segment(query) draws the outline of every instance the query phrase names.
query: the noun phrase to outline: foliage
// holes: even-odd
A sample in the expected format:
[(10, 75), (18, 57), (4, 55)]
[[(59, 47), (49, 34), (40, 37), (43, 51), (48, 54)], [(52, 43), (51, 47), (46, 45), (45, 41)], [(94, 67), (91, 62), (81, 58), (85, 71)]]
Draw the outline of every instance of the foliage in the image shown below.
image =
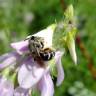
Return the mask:
[[(41, 30), (47, 26), (56, 22), (60, 21), (68, 4), (72, 3), (74, 5), (75, 9), (75, 14), (77, 21), (78, 32), (76, 40), (76, 47), (78, 60), (78, 64), (76, 67), (71, 60), (70, 56), (66, 56), (66, 52), (65, 55), (62, 59), (63, 65), (63, 66), (65, 70), (65, 79), (63, 83), (60, 87), (56, 88), (55, 92), (55, 96), (88, 96), (88, 95), (80, 95), (81, 93), (80, 89), (78, 87), (75, 91), (79, 93), (76, 95), (72, 94), (71, 95), (69, 90), (73, 91), (72, 87), (74, 87), (75, 82), (78, 81), (84, 85), (84, 87), (82, 88), (83, 92), (85, 90), (87, 92), (92, 91), (90, 92), (94, 95), (90, 95), (91, 96), (95, 96), (96, 88), (96, 68), (95, 70), (96, 64), (95, 66), (96, 61), (95, 57), (96, 51), (96, 42), (95, 44), (96, 38), (96, 22), (95, 24), (96, 18), (96, 1), (94, 0), (0, 0), (0, 54), (2, 54), (11, 50), (10, 46), (10, 42), (18, 41), (24, 39), (27, 35), (32, 34), (40, 30)], [(55, 76), (54, 78), (54, 84), (55, 82)], [(84, 88), (86, 89), (83, 90), (83, 88)], [(78, 40), (79, 37), (79, 42)]]

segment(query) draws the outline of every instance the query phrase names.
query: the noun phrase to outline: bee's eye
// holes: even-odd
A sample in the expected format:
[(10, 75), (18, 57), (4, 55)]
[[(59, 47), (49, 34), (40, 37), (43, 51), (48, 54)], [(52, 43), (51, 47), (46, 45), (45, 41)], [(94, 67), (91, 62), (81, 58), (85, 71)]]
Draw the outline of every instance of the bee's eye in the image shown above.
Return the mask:
[(31, 40), (34, 40), (35, 37), (33, 36), (32, 35)]

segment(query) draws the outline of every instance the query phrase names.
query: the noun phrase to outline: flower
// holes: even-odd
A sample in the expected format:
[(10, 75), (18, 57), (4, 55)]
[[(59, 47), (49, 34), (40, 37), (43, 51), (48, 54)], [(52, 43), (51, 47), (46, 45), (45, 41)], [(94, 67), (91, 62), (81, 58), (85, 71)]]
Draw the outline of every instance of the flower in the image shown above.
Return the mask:
[(22, 87), (17, 87), (14, 91), (14, 96), (29, 96), (28, 93), (28, 89), (20, 88)]
[[(33, 62), (35, 61), (31, 58), (33, 57), (27, 56), (20, 67), (19, 71), (18, 72), (18, 82), (20, 86), (21, 87), (27, 89), (29, 89), (37, 85), (39, 90), (40, 90), (41, 94), (41, 96), (53, 96), (54, 91), (54, 87), (51, 76), (50, 75), (50, 64), (44, 68), (40, 67), (37, 62)], [(61, 58), (64, 52), (58, 51), (57, 50), (55, 57), (55, 61), (58, 73), (57, 80), (57, 86), (59, 86), (62, 82), (64, 78), (64, 73), (63, 68), (61, 64)], [(26, 42), (26, 41), (20, 41), (22, 42), (14, 43), (11, 45), (13, 46), (11, 47), (16, 48), (17, 52), (21, 53), (19, 54), (23, 53), (22, 54), (27, 52), (28, 52), (27, 46), (28, 46)], [(17, 45), (21, 45), (24, 47), (19, 46)], [(24, 50), (22, 49), (26, 49), (26, 51)], [(23, 43), (25, 42), (25, 44)], [(24, 45), (26, 44), (26, 46)], [(45, 63), (47, 63), (46, 61)]]
[[(15, 70), (17, 74), (17, 77), (19, 86), (15, 85), (18, 87), (15, 89), (13, 87), (14, 93), (13, 91), (14, 96), (28, 96), (29, 92), (30, 89), (34, 89), (34, 86), (37, 87), (41, 94), (41, 96), (53, 96), (54, 92), (54, 86), (50, 73), (50, 65), (52, 64), (46, 64), (49, 62), (45, 62), (46, 65), (48, 65), (44, 68), (40, 66), (39, 65), (30, 55), (27, 55), (28, 51), (29, 53), (28, 44), (28, 40), (24, 41), (24, 40), (19, 42), (13, 43), (11, 44), (12, 48), (14, 48), (16, 51), (5, 54), (0, 57), (0, 62), (1, 62), (0, 66), (0, 70), (4, 70), (3, 69), (8, 67), (9, 68), (11, 69), (9, 70)], [(57, 80), (57, 81), (56, 85), (59, 86), (62, 82), (64, 78), (64, 73), (61, 63), (61, 58), (63, 54), (63, 52), (59, 51), (57, 51), (54, 60), (55, 58), (55, 61), (58, 73)], [(49, 42), (47, 43), (50, 45), (52, 45)], [(49, 32), (51, 31), (48, 28)]]
[[(64, 53), (65, 46), (66, 44), (68, 48), (72, 57), (73, 61), (76, 63), (77, 60), (76, 55), (75, 49), (74, 36), (75, 32), (73, 26), (72, 28), (68, 28), (69, 31), (64, 33), (61, 32), (61, 34), (59, 33), (61, 28), (57, 26), (59, 25), (53, 24), (52, 25), (41, 31), (35, 34), (32, 35), (34, 36), (38, 36), (44, 38), (44, 46), (45, 48), (49, 47), (48, 48), (52, 47), (55, 48), (56, 52), (55, 53), (54, 62), (52, 62), (44, 61), (45, 66), (44, 67), (39, 65), (37, 61), (35, 61), (29, 53), (30, 53), (29, 48), (28, 49), (29, 42), (28, 40), (24, 40), (19, 42), (11, 43), (11, 47), (16, 50), (13, 52), (8, 53), (1, 56), (0, 57), (0, 70), (2, 71), (7, 68), (8, 68), (9, 71), (7, 75), (6, 76), (6, 72), (3, 72), (2, 75), (6, 77), (6, 78), (5, 82), (2, 77), (0, 80), (0, 91), (3, 95), (1, 96), (3, 96), (7, 93), (12, 95), (9, 96), (29, 96), (30, 93), (31, 95), (30, 89), (33, 93), (34, 89), (38, 89), (40, 91), (41, 95), (42, 96), (53, 96), (54, 92), (54, 85), (50, 73), (51, 75), (51, 68), (54, 64), (57, 70), (57, 80), (56, 85), (59, 86), (63, 82), (64, 78), (64, 71), (61, 63), (61, 59)], [(70, 12), (70, 8), (73, 10), (72, 6), (68, 9), (69, 14)], [(17, 84), (15, 84), (15, 80), (17, 79)], [(8, 81), (9, 83), (8, 87), (6, 87)], [(12, 75), (10, 79), (9, 80), (10, 74), (11, 72), (11, 76)], [(5, 83), (2, 83), (2, 79), (3, 81)], [(26, 37), (29, 38), (30, 38), (30, 36)], [(5, 93), (5, 89), (7, 90)], [(64, 24), (63, 28), (65, 26)], [(63, 49), (63, 51), (60, 50)], [(12, 81), (12, 83), (9, 82)], [(11, 92), (9, 91), (12, 90)], [(63, 44), (62, 42), (63, 40)], [(58, 43), (58, 47), (57, 45)], [(1, 91), (2, 89), (2, 93)], [(73, 12), (72, 13), (73, 15)]]
[(46, 73), (39, 82), (38, 87), (41, 93), (41, 96), (53, 96), (54, 92), (54, 87), (51, 77), (49, 73)]
[(17, 52), (14, 51), (14, 52), (7, 53), (1, 56), (0, 57), (0, 70), (5, 68), (11, 65), (16, 65), (17, 60), (21, 57), (20, 56)]
[(14, 85), (10, 80), (6, 80), (8, 79), (3, 76), (0, 76), (0, 96), (13, 96), (14, 90)]

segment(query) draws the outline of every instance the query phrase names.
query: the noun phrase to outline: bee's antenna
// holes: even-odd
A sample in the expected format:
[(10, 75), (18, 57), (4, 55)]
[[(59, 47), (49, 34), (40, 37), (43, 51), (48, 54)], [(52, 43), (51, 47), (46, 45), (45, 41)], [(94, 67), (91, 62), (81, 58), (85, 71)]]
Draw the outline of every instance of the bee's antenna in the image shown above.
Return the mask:
[(25, 41), (29, 39), (30, 38), (26, 38), (26, 39), (23, 40)]
[(24, 39), (24, 41), (28, 40), (28, 38), (29, 40), (32, 35), (28, 35), (30, 36), (26, 36), (28, 37)]

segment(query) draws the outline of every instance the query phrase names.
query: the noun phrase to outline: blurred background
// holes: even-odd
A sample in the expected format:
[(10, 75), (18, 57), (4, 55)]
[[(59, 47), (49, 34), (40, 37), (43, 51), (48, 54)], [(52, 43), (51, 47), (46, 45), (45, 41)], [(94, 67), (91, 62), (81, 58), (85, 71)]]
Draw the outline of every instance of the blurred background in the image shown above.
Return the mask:
[[(78, 20), (77, 26), (78, 30), (78, 32), (76, 36), (76, 48), (78, 60), (78, 64), (76, 67), (73, 63), (69, 55), (65, 55), (62, 59), (62, 61), (65, 73), (65, 79), (60, 87), (55, 87), (55, 96), (96, 96), (96, 58), (95, 60), (96, 54), (96, 42), (95, 44), (96, 38), (96, 0), (0, 0), (0, 55), (6, 52), (8, 52), (12, 50), (10, 47), (10, 43), (24, 39), (30, 34), (32, 34), (41, 30), (45, 28), (49, 25), (57, 21), (57, 22), (61, 20), (63, 16), (65, 10), (67, 6), (71, 3), (73, 4), (75, 12), (75, 16)], [(55, 84), (55, 80), (54, 78), (54, 82)]]

